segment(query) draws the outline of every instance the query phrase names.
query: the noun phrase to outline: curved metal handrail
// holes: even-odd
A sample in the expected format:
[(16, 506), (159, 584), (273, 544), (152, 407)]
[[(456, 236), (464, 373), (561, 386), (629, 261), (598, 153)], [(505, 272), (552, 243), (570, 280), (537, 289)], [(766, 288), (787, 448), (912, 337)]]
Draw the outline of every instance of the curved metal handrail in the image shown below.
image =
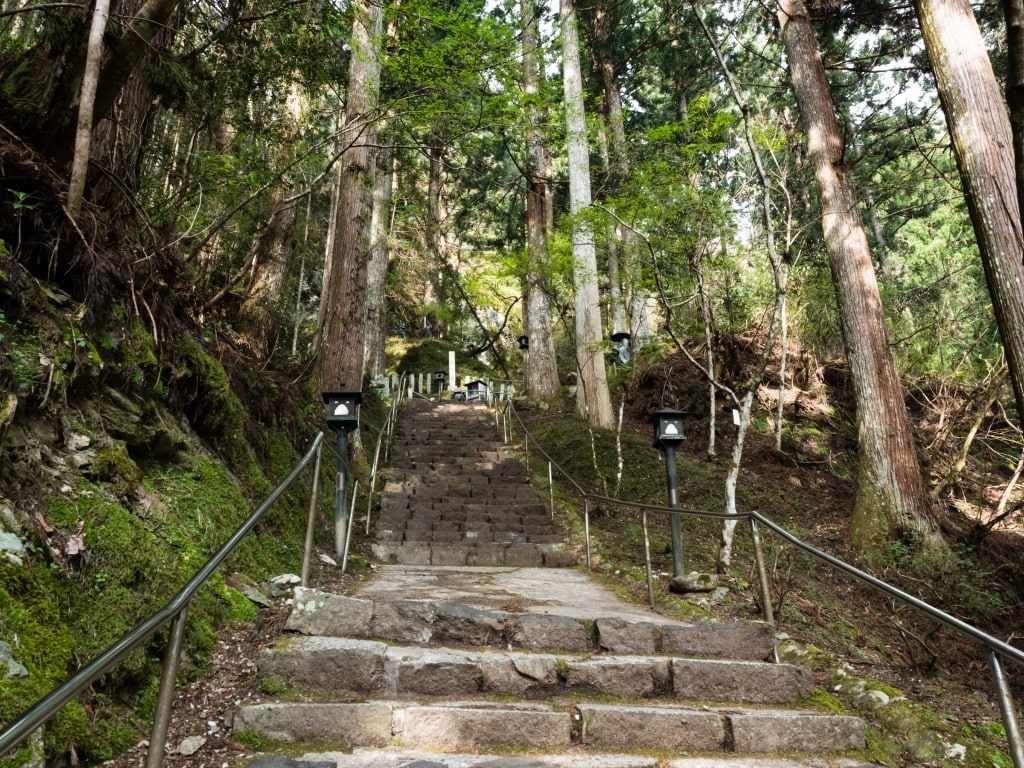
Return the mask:
[[(735, 513), (679, 508), (626, 501), (588, 492), (560, 466), (552, 458), (534, 439), (531, 447), (549, 461), (549, 482), (552, 475), (552, 467), (573, 486), (583, 499), (586, 535), (587, 567), (591, 568), (589, 521), (589, 502), (594, 499), (619, 506), (636, 508), (642, 510), (647, 561), (648, 594), (653, 607), (653, 588), (650, 562), (646, 515), (648, 511), (683, 514), (690, 516), (736, 520), (746, 519), (750, 523), (761, 586), (762, 604), (766, 621), (774, 627), (775, 621), (760, 544), (759, 525), (763, 526), (793, 545), (825, 563), (849, 575), (955, 630), (983, 644), (989, 651), (989, 662), (999, 697), (999, 702), (1011, 758), (1015, 768), (1024, 768), (1024, 746), (1011, 693), (1000, 662), (1001, 656), (1024, 665), (1024, 652), (956, 617), (803, 541), (782, 527), (755, 511)], [(528, 441), (531, 434), (521, 416), (510, 401), (506, 409), (514, 414)]]
[(147, 760), (147, 768), (158, 768), (162, 761), (175, 679), (183, 638), (188, 605), (192, 598), (260, 519), (296, 479), (304, 468), (319, 455), (324, 433), (320, 432), (305, 455), (290, 473), (196, 574), (162, 609), (117, 641), (66, 681), (43, 697), (32, 707), (0, 730), (0, 758), (13, 750), (38, 727), (55, 715), (63, 706), (93, 683), (104, 673), (168, 623), (174, 621), (168, 648), (165, 655), (161, 686)]

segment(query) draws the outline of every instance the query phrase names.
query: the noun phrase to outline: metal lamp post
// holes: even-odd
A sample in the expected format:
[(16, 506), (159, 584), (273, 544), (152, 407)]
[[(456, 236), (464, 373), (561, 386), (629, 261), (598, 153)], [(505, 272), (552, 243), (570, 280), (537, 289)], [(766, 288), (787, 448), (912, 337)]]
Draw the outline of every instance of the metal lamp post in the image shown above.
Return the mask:
[(523, 373), (524, 377), (524, 391), (529, 397), (529, 337), (526, 335), (522, 335), (517, 338), (518, 348), (523, 353), (524, 367)]
[(337, 558), (343, 558), (349, 522), (346, 501), (347, 455), (347, 434), (358, 429), (358, 416), (361, 392), (322, 392), (323, 399), (327, 407), (327, 426), (335, 431), (337, 440), (337, 469), (335, 527), (335, 545)]
[[(663, 409), (652, 414), (651, 421), (654, 428), (654, 447), (662, 451), (665, 459), (669, 502), (668, 506), (674, 509), (678, 506), (675, 448), (685, 439), (682, 422), (683, 412), (670, 409)], [(674, 511), (671, 518), (673, 569), (673, 581), (685, 579), (681, 529), (681, 514)]]

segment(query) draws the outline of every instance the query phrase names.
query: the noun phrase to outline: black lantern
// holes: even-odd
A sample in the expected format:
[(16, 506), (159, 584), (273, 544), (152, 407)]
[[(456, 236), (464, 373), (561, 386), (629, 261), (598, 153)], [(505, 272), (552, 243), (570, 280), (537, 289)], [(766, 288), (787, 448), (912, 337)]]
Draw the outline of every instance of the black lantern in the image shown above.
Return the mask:
[(529, 337), (525, 335), (522, 335), (517, 338), (518, 348), (522, 351), (527, 351), (529, 348)]
[(346, 432), (354, 430), (358, 427), (359, 407), (361, 400), (361, 393), (357, 392), (326, 392), (322, 393), (323, 400), (327, 406), (327, 423), (330, 428), (339, 432)]
[(434, 380), (440, 385), (438, 386), (443, 386), (444, 382), (446, 378), (446, 372), (442, 370), (434, 372)]
[(663, 409), (652, 414), (651, 420), (654, 430), (654, 439), (653, 446), (663, 451), (669, 446), (674, 447), (685, 440), (682, 421), (684, 413), (680, 411), (671, 409)]

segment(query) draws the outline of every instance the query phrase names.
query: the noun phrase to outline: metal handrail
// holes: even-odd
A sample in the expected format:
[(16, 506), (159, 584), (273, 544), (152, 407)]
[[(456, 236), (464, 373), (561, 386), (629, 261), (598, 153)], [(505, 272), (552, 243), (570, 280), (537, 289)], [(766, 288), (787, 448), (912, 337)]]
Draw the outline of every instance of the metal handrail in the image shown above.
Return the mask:
[[(790, 543), (830, 566), (847, 574), (986, 646), (989, 651), (988, 659), (996, 688), (1011, 758), (1015, 768), (1024, 768), (1024, 745), (1010, 689), (1000, 662), (1000, 656), (1024, 665), (1024, 652), (954, 616), (805, 542), (756, 511), (733, 513), (680, 508), (626, 501), (588, 492), (551, 458), (534, 439), (531, 446), (549, 461), (549, 484), (553, 467), (573, 486), (583, 499), (584, 509), (588, 569), (592, 567), (589, 525), (589, 503), (591, 499), (642, 510), (647, 564), (647, 582), (649, 599), (653, 608), (653, 581), (650, 559), (646, 515), (648, 511), (683, 514), (693, 516), (735, 520), (746, 519), (750, 524), (766, 622), (775, 627), (775, 621), (760, 542), (759, 525), (763, 526)], [(510, 401), (504, 412), (514, 414), (528, 441), (531, 433)]]
[(174, 622), (165, 656), (160, 689), (146, 764), (147, 768), (158, 768), (162, 763), (176, 675), (183, 639), (188, 606), (192, 598), (260, 519), (296, 479), (304, 468), (319, 454), (324, 433), (320, 432), (305, 455), (290, 473), (196, 574), (162, 609), (117, 641), (61, 685), (49, 692), (32, 707), (0, 730), (0, 757), (7, 755), (36, 729), (52, 717), (67, 703), (82, 692), (103, 674), (168, 623)]

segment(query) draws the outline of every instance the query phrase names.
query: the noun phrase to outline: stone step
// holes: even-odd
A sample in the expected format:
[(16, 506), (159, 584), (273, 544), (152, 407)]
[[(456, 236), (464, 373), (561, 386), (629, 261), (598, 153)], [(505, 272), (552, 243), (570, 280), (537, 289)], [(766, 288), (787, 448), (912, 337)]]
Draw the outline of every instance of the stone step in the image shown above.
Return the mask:
[(801, 711), (726, 710), (628, 706), (599, 704), (566, 705), (459, 702), (437, 705), (414, 702), (383, 701), (360, 703), (269, 703), (239, 706), (233, 713), (232, 730), (284, 742), (338, 745), (338, 749), (377, 748), (399, 745), (404, 749), (421, 749), (443, 752), (494, 749), (563, 750), (573, 748), (592, 751), (656, 750), (664, 755), (694, 752), (758, 754), (789, 752), (814, 752), (826, 754), (861, 749), (865, 746), (864, 724), (859, 718)]
[(523, 756), (507, 756), (472, 753), (439, 753), (394, 747), (383, 749), (355, 749), (351, 752), (311, 752), (297, 758), (284, 755), (265, 755), (250, 763), (250, 768), (873, 768), (861, 760), (832, 756), (827, 759), (815, 757), (786, 757), (745, 755), (741, 757), (718, 754), (712, 757), (684, 757), (669, 759), (660, 756), (571, 751)]
[(575, 552), (566, 551), (563, 544), (503, 543), (498, 542), (473, 544), (412, 542), (398, 544), (387, 541), (386, 537), (371, 545), (374, 556), (380, 563), (404, 565), (463, 566), (500, 566), (560, 568), (573, 567), (579, 562)]
[(404, 644), (441, 645), (587, 653), (654, 654), (755, 661), (765, 661), (773, 655), (774, 639), (770, 626), (763, 622), (741, 622), (696, 624), (627, 620), (615, 617), (584, 619), (554, 614), (538, 614), (472, 607), (456, 601), (417, 600), (375, 600), (351, 597), (300, 587), (295, 590), (294, 607), (288, 619), (287, 630), (304, 634), (384, 640)]
[(415, 646), (390, 646), (380, 641), (318, 636), (291, 636), (266, 649), (259, 658), (259, 678), (294, 692), (398, 699), (430, 697), (455, 698), (509, 696), (530, 699), (578, 694), (613, 696), (631, 699), (695, 700), (749, 704), (791, 704), (809, 695), (814, 688), (809, 672), (798, 666), (762, 662), (633, 655), (580, 656), (504, 651), (463, 651)]

